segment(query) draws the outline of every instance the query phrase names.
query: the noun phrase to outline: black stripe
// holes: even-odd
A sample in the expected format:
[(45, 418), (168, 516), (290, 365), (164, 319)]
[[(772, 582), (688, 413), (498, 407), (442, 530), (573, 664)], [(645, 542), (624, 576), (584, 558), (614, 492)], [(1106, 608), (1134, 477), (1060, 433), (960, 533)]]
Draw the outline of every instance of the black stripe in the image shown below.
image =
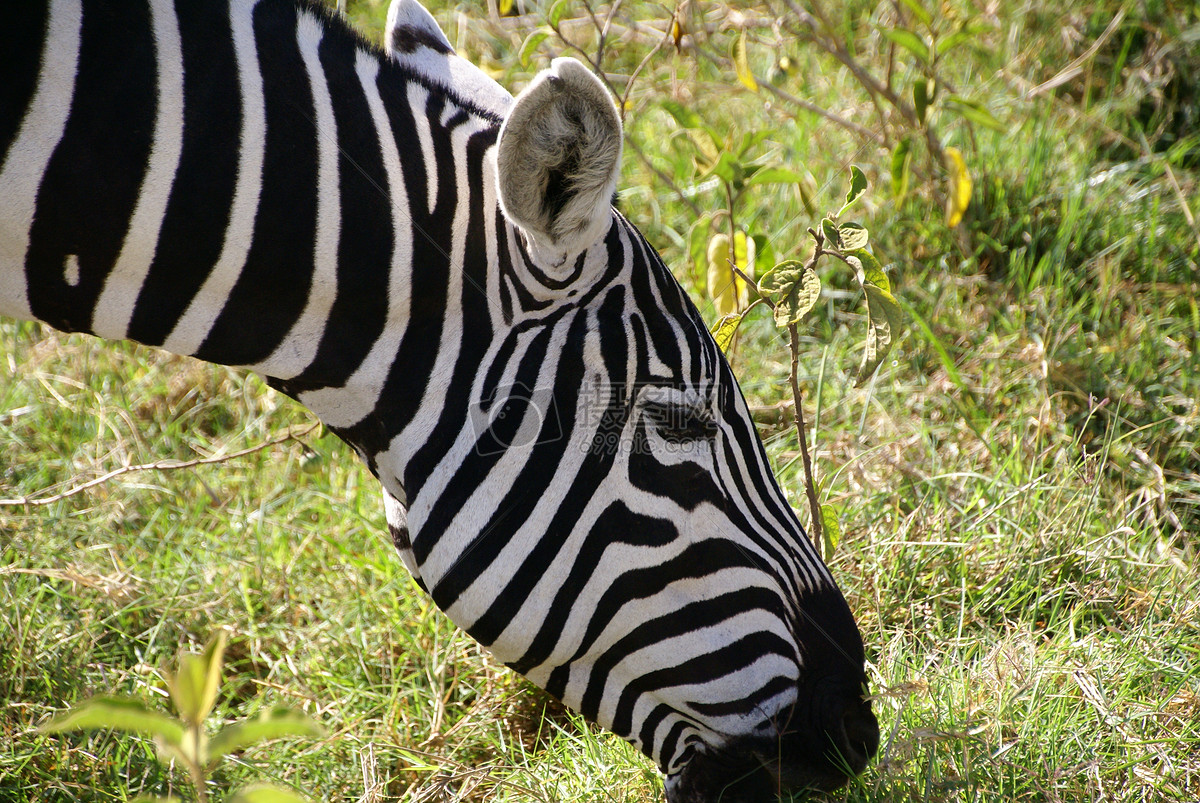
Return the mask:
[(254, 11), (254, 27), (265, 94), (266, 136), (262, 192), (250, 250), (245, 267), (226, 304), (196, 355), (202, 360), (232, 364), (254, 364), (271, 355), (300, 316), (306, 304), (313, 274), (316, 231), (317, 154), (313, 99), (296, 38), (297, 11), (289, 5), (263, 4)]
[[(573, 483), (548, 526), (484, 614), (468, 630), (485, 647), (494, 642), (525, 602), (563, 546), (563, 540), (575, 525), (589, 501), (611, 472), (615, 454), (610, 450), (592, 449), (584, 458)], [(554, 380), (553, 398), (558, 407), (556, 414), (568, 426), (577, 419), (577, 405), (585, 402), (578, 393), (586, 375), (598, 369), (613, 381), (612, 390), (622, 387), (626, 368), (626, 341), (617, 330), (609, 330), (610, 337), (600, 336), (603, 366), (584, 365), (583, 356), (589, 317), (580, 315), (572, 322)], [(540, 490), (548, 485), (562, 459), (567, 439), (548, 439), (535, 446), (498, 512), (508, 514), (503, 526), (512, 532), (526, 520), (540, 499)], [(495, 561), (506, 539), (493, 536), (482, 539), (463, 566), (452, 590), (464, 589)], [(599, 321), (622, 320), (625, 292), (620, 286), (611, 288), (596, 316)], [(610, 400), (606, 411), (619, 417), (606, 425), (619, 432), (623, 424), (624, 407)], [(440, 606), (439, 586), (434, 595)]]
[[(647, 673), (631, 679), (622, 689), (613, 719), (612, 729), (618, 733), (631, 733), (633, 729), (633, 714), (640, 697), (662, 689), (692, 682), (695, 677), (710, 681), (745, 668), (766, 655), (773, 654), (789, 657), (794, 656), (795, 646), (769, 631), (749, 632), (740, 638), (712, 652), (696, 656), (676, 666)], [(587, 716), (587, 710), (581, 709)]]
[[(427, 436), (424, 445), (416, 450), (406, 467), (405, 486), (413, 499), (420, 493), (424, 483), (468, 422), (465, 408), (471, 397), (471, 389), (492, 338), (487, 294), (487, 239), (489, 235), (482, 206), (483, 157), (495, 141), (496, 130), (490, 128), (471, 135), (465, 145), (467, 198), (459, 199), (460, 214), (465, 203), (467, 214), (460, 294), (461, 321), (464, 328), (453, 370), (444, 389), (448, 406)], [(449, 157), (440, 163), (439, 187), (456, 182), (456, 169)], [(466, 122), (457, 112), (450, 121)]]
[(129, 337), (151, 345), (162, 345), (219, 259), (236, 184), (241, 122), (241, 103), (235, 54), (227, 9), (219, 4), (198, 3), (185, 0), (177, 4), (183, 54), (184, 122), (182, 149), (155, 256), (130, 321)]
[(400, 26), (393, 29), (391, 33), (392, 46), (398, 53), (409, 54), (414, 52), (423, 47), (428, 48), (439, 54), (453, 54), (452, 50), (441, 40), (425, 30), (409, 26)]
[[(649, 547), (659, 547), (670, 543), (679, 536), (678, 528), (668, 520), (646, 516), (632, 512), (623, 502), (616, 501), (599, 516), (580, 546), (574, 562), (567, 576), (562, 582), (549, 609), (547, 617), (540, 625), (536, 636), (523, 656), (511, 664), (515, 670), (525, 673), (544, 663), (560, 640), (576, 600), (600, 565), (605, 552), (610, 546), (618, 544)], [(593, 617), (589, 624), (598, 624)]]
[[(148, 161), (156, 109), (156, 67), (148, 6), (122, 4), (119, 8), (101, 0), (85, 3), (80, 57), (73, 104), (63, 137), (50, 161), (39, 192), (26, 266), (31, 314), (58, 329), (73, 331), (90, 329), (93, 308), (123, 243)], [(69, 286), (64, 278), (64, 264), (68, 255), (77, 255), (81, 279), (76, 287)]]
[[(452, 167), (453, 153), (448, 131), (436, 124), (447, 101), (443, 96), (431, 95), (426, 109), (410, 109), (404, 86), (391, 80), (398, 73), (390, 72), (380, 78), (380, 89), (397, 141), (414, 224), (411, 297), (412, 303), (409, 321), (374, 412), (358, 424), (343, 431), (348, 442), (361, 444), (367, 454), (377, 454), (386, 450), (393, 436), (404, 429), (416, 413), (436, 359), (442, 332), (448, 295), (447, 279), (452, 231), (435, 213), (445, 216), (457, 203), (455, 182), (446, 174)], [(434, 209), (428, 209), (426, 171), (431, 167), (424, 163), (413, 114), (423, 114), (430, 122), (434, 154), (433, 168), (440, 171)], [(401, 479), (410, 500), (414, 498), (420, 485), (414, 472), (406, 470), (406, 476)]]
[[(570, 666), (594, 648), (596, 640), (629, 601), (649, 598), (661, 593), (673, 583), (706, 576), (724, 568), (749, 566), (746, 556), (727, 540), (711, 539), (689, 545), (677, 555), (658, 565), (627, 571), (616, 578), (597, 603), (575, 655), (552, 673), (546, 689), (553, 694), (564, 694)], [(703, 600), (691, 603), (632, 629), (607, 651), (604, 657), (592, 668), (588, 686), (582, 699), (593, 711), (598, 708), (608, 673), (623, 657), (650, 644), (691, 631), (701, 624), (720, 621), (742, 612), (756, 608), (783, 613), (782, 601), (775, 594), (760, 587), (745, 587), (721, 597), (719, 604)]]
[(404, 193), (403, 187), (388, 188), (379, 139), (362, 87), (355, 70), (355, 52), (344, 38), (329, 35), (322, 40), (320, 55), (329, 85), (337, 125), (341, 211), (341, 233), (338, 250), (338, 291), (313, 365), (288, 385), (303, 387), (343, 386), (362, 362), (383, 330), (389, 310), (389, 282), (394, 239), (389, 191)]
[[(4, 164), (7, 153), (16, 137), (36, 87), (44, 42), (48, 35), (49, 3), (14, 2), (7, 5), (0, 28), (0, 89), (0, 167)], [(55, 54), (46, 54), (50, 59)]]

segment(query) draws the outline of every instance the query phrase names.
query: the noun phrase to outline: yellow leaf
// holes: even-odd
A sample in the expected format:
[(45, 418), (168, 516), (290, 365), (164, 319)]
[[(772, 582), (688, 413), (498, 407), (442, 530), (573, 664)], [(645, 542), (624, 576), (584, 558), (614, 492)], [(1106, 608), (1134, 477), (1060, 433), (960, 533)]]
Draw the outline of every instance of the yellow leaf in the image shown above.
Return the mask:
[(723, 353), (728, 353), (738, 326), (742, 319), (742, 314), (736, 313), (724, 316), (715, 324), (711, 331), (715, 341)]
[[(748, 302), (748, 287), (745, 281), (733, 271), (731, 260), (730, 238), (727, 234), (717, 233), (709, 241), (707, 251), (707, 282), (709, 293), (719, 314), (723, 316), (730, 315), (745, 307)], [(752, 239), (747, 243), (739, 238), (736, 256), (739, 260), (739, 267), (745, 270), (740, 261), (753, 256), (753, 252), (747, 253), (753, 246)], [(744, 238), (743, 234), (739, 232), (739, 237)]]
[(949, 146), (945, 149), (950, 175), (950, 184), (947, 205), (947, 226), (952, 228), (960, 224), (969, 205), (972, 189), (972, 182), (962, 155), (958, 149)]
[(734, 43), (732, 55), (739, 81), (747, 88), (753, 92), (758, 92), (758, 85), (748, 63), (746, 32), (742, 32)]

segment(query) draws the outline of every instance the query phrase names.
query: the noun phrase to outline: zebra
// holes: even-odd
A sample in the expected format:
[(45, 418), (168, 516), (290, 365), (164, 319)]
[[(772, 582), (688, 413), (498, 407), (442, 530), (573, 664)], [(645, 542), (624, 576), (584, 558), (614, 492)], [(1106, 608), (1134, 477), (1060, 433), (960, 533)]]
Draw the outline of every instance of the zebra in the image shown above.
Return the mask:
[(310, 409), (357, 453), (381, 484), (387, 525), (403, 563), (433, 601), (498, 659), (592, 721), (631, 742), (661, 770), (668, 802), (761, 801), (795, 788), (836, 788), (863, 769), (878, 748), (878, 727), (868, 696), (863, 643), (847, 603), (779, 488), (735, 377), (695, 308), (654, 249), (612, 204), (620, 165), (623, 126), (604, 84), (575, 59), (556, 58), (515, 97), (456, 53), (430, 14), (414, 0), (392, 0), (383, 47), (371, 43), (314, 0), (45, 0), (8, 7), (0, 36), (0, 314), (248, 369)]

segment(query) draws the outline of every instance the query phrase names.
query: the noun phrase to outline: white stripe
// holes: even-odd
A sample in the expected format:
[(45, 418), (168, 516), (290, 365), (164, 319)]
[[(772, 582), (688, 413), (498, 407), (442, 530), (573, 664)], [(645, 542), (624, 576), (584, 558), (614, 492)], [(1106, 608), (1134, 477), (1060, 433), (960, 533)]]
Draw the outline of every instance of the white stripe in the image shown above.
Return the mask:
[(300, 13), (297, 25), (297, 38), (311, 89), (314, 103), (318, 167), (317, 182), (317, 226), (314, 250), (314, 268), (306, 306), (300, 317), (272, 355), (251, 369), (284, 380), (300, 375), (315, 359), (337, 292), (338, 249), (340, 234), (340, 193), (338, 168), (339, 150), (336, 122), (329, 89), (319, 56), (319, 48), (323, 33), (320, 22), (309, 13)]
[(412, 280), (413, 228), (396, 141), (376, 83), (380, 66), (374, 57), (360, 50), (356, 57), (356, 71), (363, 89), (380, 144), (392, 214), (393, 247), (388, 295), (388, 311), (384, 329), (367, 356), (343, 388), (325, 388), (302, 394), (299, 399), (307, 407), (317, 413), (326, 425), (336, 427), (351, 427), (374, 410), (405, 332), (410, 315)]
[(253, 30), (253, 12), (258, 0), (231, 4), (231, 25), (240, 83), (242, 123), (237, 181), (222, 251), (212, 271), (163, 345), (166, 350), (179, 354), (193, 354), (198, 351), (218, 317), (243, 270), (252, 241), (262, 185), (266, 124), (262, 81)]
[(51, 0), (50, 18), (36, 92), (0, 172), (0, 314), (23, 319), (32, 318), (25, 275), (25, 265), (38, 192), (45, 170), (64, 133), (72, 102), (78, 65), (82, 19), (80, 0)]
[(153, 23), (157, 65), (157, 109), (151, 153), (134, 212), (119, 257), (107, 278), (93, 314), (91, 329), (98, 336), (121, 339), (126, 337), (137, 299), (152, 263), (181, 154), (183, 134), (183, 65), (178, 21), (171, 3), (155, 2), (150, 4)]
[(438, 190), (438, 169), (428, 117), (428, 92), (416, 82), (410, 82), (408, 89), (408, 101), (413, 113), (416, 130), (422, 153), (421, 154), (425, 169), (427, 188), (427, 213), (434, 211)]
[[(462, 305), (466, 237), (472, 201), (472, 192), (480, 189), (469, 184), (466, 146), (472, 136), (490, 124), (486, 121), (474, 118), (451, 132), (452, 151), (450, 158), (455, 174), (458, 197), (450, 227), (452, 242), (447, 279), (447, 298), (440, 341), (431, 345), (437, 352), (432, 370), (424, 383), (423, 394), (417, 411), (406, 427), (391, 440), (385, 462), (391, 466), (406, 466), (419, 448), (425, 444), (428, 435), (449, 407), (462, 407), (463, 400), (449, 401), (447, 393), (465, 336)], [(438, 493), (429, 489), (437, 482), (427, 482), (420, 497), (409, 500), (409, 519), (414, 533), (418, 532)], [(436, 165), (428, 165), (429, 170), (436, 169)]]

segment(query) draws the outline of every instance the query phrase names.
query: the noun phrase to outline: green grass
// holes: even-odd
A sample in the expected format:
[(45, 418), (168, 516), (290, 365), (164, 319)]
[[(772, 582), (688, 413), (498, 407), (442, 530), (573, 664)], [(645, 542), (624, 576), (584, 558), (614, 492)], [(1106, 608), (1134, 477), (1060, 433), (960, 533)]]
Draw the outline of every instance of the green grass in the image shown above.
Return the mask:
[[(1184, 210), (1200, 216), (1197, 145), (1154, 98), (1185, 98), (1200, 85), (1200, 62), (1183, 47), (1167, 48), (1196, 17), (1171, 4), (1126, 5), (1127, 22), (1061, 87), (1028, 98), (1025, 90), (1052, 78), (1099, 37), (1122, 4), (1094, 2), (1066, 17), (1003, 3), (980, 46), (946, 63), (947, 76), (1012, 126), (1005, 136), (938, 118), (939, 136), (964, 152), (976, 183), (966, 224), (952, 233), (942, 223), (940, 171), (924, 157), (904, 204), (888, 197), (888, 152), (814, 115), (742, 90), (731, 69), (668, 47), (653, 57), (630, 97), (623, 206), (715, 320), (688, 267), (687, 240), (696, 215), (722, 207), (721, 193), (704, 186), (660, 103), (667, 96), (688, 103), (719, 131), (769, 130), (762, 157), (811, 171), (821, 207), (837, 207), (847, 164), (862, 164), (874, 183), (860, 216), (912, 317), (878, 376), (859, 389), (851, 381), (865, 324), (845, 275), (823, 274), (832, 294), (806, 326), (800, 373), (828, 500), (840, 509), (845, 538), (830, 562), (863, 630), (883, 733), (880, 759), (846, 791), (817, 800), (1192, 801), (1200, 794), (1200, 357), (1200, 234)], [(231, 719), (279, 703), (302, 708), (328, 728), (323, 741), (278, 743), (248, 751), (216, 778), (223, 789), (261, 778), (291, 784), (320, 801), (655, 801), (663, 794), (653, 767), (622, 742), (589, 726), (501, 667), (436, 611), (403, 570), (387, 537), (376, 483), (342, 444), (254, 377), (146, 350), (4, 321), (0, 335), (0, 498), (49, 496), (125, 465), (220, 457), (270, 442), (259, 451), (182, 470), (134, 471), (44, 506), (0, 504), (0, 801), (121, 801), (143, 793), (179, 793), (184, 779), (156, 762), (152, 743), (104, 734), (41, 736), (35, 726), (91, 693), (121, 693), (164, 702), (159, 672), (181, 646), (200, 647), (214, 627), (230, 625), (229, 682), (217, 714)], [(760, 310), (743, 327), (733, 359), (785, 488), (804, 511), (797, 441), (788, 419), (786, 341)], [(782, 88), (876, 130), (879, 117), (844, 66), (761, 28), (751, 38), (755, 68), (787, 51), (801, 66)], [(809, 219), (792, 187), (747, 193), (738, 220), (769, 237), (778, 259), (800, 255)], [(519, 64), (516, 51), (533, 22), (519, 29), (477, 22), (459, 45), (515, 88), (539, 66)], [(843, 20), (863, 64), (879, 70), (887, 53), (870, 24), (889, 25), (890, 5), (851, 4)], [(605, 64), (620, 89), (656, 38), (611, 43)], [(617, 22), (663, 20), (659, 7), (630, 3)], [(361, 25), (379, 25), (383, 8), (356, 2), (350, 12)], [(717, 32), (710, 50), (727, 54), (729, 32)], [(454, 40), (458, 24), (451, 9), (438, 16)], [(715, 28), (724, 6), (703, 4)]]

